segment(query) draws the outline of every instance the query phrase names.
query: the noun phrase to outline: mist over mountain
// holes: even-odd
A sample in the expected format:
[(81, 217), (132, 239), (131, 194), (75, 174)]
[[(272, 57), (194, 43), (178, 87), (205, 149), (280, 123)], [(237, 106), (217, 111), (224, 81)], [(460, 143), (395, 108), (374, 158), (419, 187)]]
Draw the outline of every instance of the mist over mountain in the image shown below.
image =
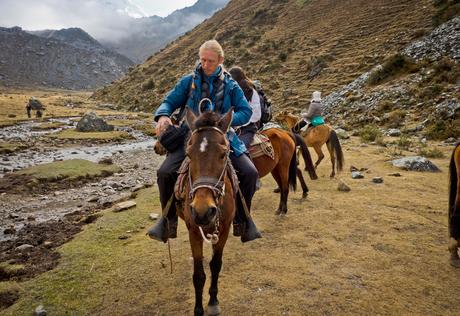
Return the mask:
[(97, 39), (104, 45), (113, 49), (126, 56), (137, 63), (143, 62), (148, 57), (163, 47), (169, 42), (178, 36), (190, 30), (207, 18), (211, 17), (214, 13), (226, 5), (230, 0), (199, 0), (193, 5), (176, 11), (164, 18), (158, 16), (154, 16), (135, 19), (133, 18), (127, 22), (125, 34), (121, 37), (101, 37)]

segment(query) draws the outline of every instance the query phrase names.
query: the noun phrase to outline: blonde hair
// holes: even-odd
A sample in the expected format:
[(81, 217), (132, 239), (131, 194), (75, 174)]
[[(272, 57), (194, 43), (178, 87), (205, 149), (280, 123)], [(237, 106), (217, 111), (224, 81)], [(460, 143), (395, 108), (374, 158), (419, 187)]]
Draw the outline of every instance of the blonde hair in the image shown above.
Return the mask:
[(215, 52), (220, 57), (224, 57), (224, 52), (222, 48), (222, 47), (217, 40), (209, 40), (205, 42), (200, 46), (199, 51), (200, 52), (203, 50), (209, 50)]

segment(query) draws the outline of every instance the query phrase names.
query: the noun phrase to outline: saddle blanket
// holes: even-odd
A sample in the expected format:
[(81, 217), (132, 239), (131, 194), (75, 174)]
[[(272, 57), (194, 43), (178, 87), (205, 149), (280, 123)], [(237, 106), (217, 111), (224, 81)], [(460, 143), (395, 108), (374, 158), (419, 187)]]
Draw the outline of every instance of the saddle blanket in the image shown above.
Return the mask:
[(260, 133), (256, 133), (254, 136), (253, 140), (250, 145), (249, 152), (251, 160), (252, 159), (265, 155), (271, 158), (272, 159), (274, 159), (274, 150), (272, 145), (268, 137)]

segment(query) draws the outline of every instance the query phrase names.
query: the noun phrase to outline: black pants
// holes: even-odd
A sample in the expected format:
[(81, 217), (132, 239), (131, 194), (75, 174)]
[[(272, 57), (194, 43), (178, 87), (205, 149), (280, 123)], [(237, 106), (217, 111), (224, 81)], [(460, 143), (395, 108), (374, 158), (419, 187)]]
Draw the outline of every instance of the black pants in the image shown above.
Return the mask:
[(296, 124), (291, 130), (295, 133), (300, 133), (300, 130), (307, 125), (307, 121), (306, 123), (305, 120), (302, 120)]
[[(158, 170), (157, 173), (157, 181), (159, 189), (162, 209), (164, 209), (169, 199), (174, 192), (174, 186), (178, 176), (177, 172), (185, 157), (185, 149), (182, 147), (173, 152), (168, 154), (165, 160)], [(238, 177), (240, 188), (249, 210), (250, 210), (253, 196), (256, 190), (256, 183), (259, 176), (257, 170), (249, 157), (245, 153), (237, 157), (232, 153), (230, 156), (231, 161), (236, 171)], [(241, 222), (245, 220), (244, 210), (242, 202), (238, 193), (237, 196), (237, 211), (235, 217), (235, 222)], [(174, 218), (177, 214), (175, 204), (173, 202), (167, 216), (170, 219)]]
[(249, 148), (249, 147), (254, 137), (254, 136), (258, 129), (256, 124), (255, 123), (251, 123), (238, 129), (238, 137), (245, 145), (248, 150)]

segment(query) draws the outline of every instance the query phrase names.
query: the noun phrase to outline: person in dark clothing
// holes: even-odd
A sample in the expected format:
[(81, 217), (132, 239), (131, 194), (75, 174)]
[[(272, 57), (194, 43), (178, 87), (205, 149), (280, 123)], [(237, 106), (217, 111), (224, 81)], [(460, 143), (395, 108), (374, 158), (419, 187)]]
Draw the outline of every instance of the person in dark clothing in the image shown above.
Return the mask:
[[(173, 112), (185, 104), (198, 115), (200, 103), (205, 97), (210, 101), (203, 104), (201, 111), (215, 111), (221, 114), (227, 113), (233, 107), (234, 112), (231, 126), (241, 126), (248, 122), (252, 114), (251, 108), (245, 98), (243, 92), (239, 86), (223, 68), (224, 53), (219, 43), (213, 39), (204, 43), (199, 50), (200, 63), (192, 74), (184, 76), (169, 93), (155, 113), (154, 119), (158, 122), (156, 128), (157, 135), (161, 135), (172, 123), (170, 118)], [(239, 184), (248, 208), (250, 210), (252, 198), (256, 190), (256, 183), (258, 176), (258, 171), (248, 156), (246, 147), (231, 128), (227, 135), (231, 149), (230, 159), (237, 173)], [(185, 157), (185, 150), (182, 145), (176, 150), (169, 152), (165, 160), (157, 172), (157, 180), (160, 193), (160, 199), (163, 211), (174, 192), (174, 186), (178, 176), (177, 172)], [(149, 229), (147, 234), (153, 239), (166, 242), (168, 238), (175, 238), (177, 234), (177, 214), (174, 201), (166, 214), (164, 214), (156, 225)], [(234, 236), (241, 236), (242, 242), (250, 241), (261, 237), (252, 219), (246, 217), (242, 200), (238, 194), (236, 204), (237, 209), (234, 222)]]

